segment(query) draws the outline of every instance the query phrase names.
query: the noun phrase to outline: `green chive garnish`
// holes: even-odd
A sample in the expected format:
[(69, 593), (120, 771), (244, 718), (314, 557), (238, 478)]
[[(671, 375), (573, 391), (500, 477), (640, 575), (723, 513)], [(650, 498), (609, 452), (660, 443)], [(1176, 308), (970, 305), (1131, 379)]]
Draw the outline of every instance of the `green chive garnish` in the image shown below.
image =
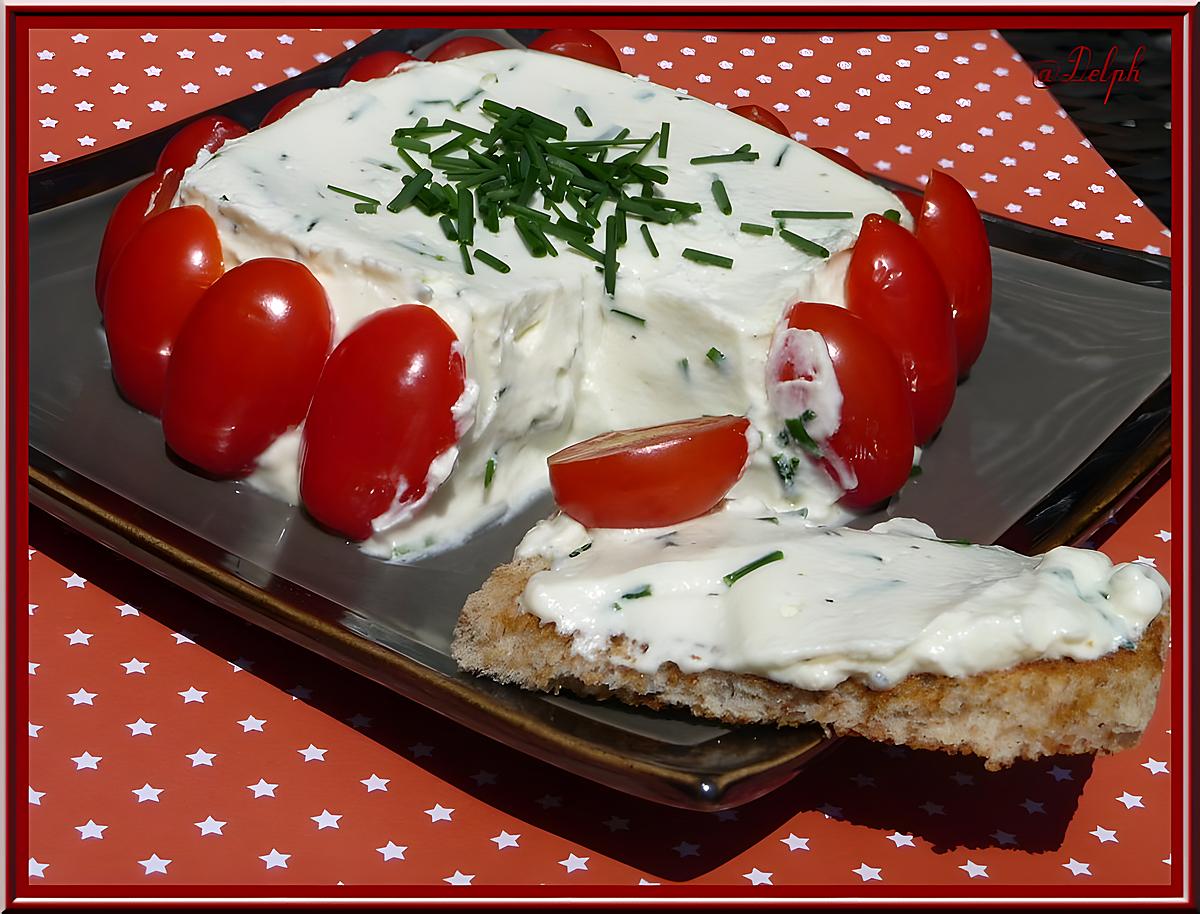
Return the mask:
[(687, 357), (680, 359), (679, 364), (685, 376), (686, 377), (690, 375), (689, 366), (689, 361)]
[(632, 599), (636, 599), (648, 597), (652, 595), (652, 587), (648, 583), (639, 589), (622, 595), (621, 598), (625, 600)]
[(459, 249), (464, 271), (469, 275), (474, 275), (474, 270), (469, 251), (465, 244), (460, 244)]
[(759, 159), (759, 153), (751, 151), (747, 145), (737, 151), (730, 153), (696, 157), (689, 160), (691, 164), (709, 164), (735, 162), (750, 162)]
[(658, 147), (658, 158), (666, 158), (667, 154), (669, 138), (670, 126), (669, 122), (662, 122), (659, 131), (660, 135)]
[(473, 196), (468, 188), (460, 186), (458, 193), (458, 211), (457, 228), (460, 240), (463, 244), (468, 245), (473, 243), (473, 233), (475, 217)]
[(776, 525), (780, 524), (779, 518), (774, 516), (757, 517), (756, 519)]
[(489, 458), (485, 466), (484, 477), (484, 486), (485, 490), (489, 489), (494, 477), (496, 466), (496, 462), (494, 458)]
[(577, 106), (574, 110), (577, 117), (581, 124), (586, 127), (590, 127), (593, 126), (592, 122), (587, 112), (581, 107)]
[(943, 543), (957, 546), (968, 547), (973, 545), (969, 540), (963, 539), (939, 539), (938, 541)]
[(792, 210), (772, 210), (771, 216), (778, 219), (846, 219), (853, 218), (853, 213), (848, 211), (814, 211)]
[(685, 248), (682, 252), (681, 256), (691, 261), (707, 265), (717, 266), (728, 269), (732, 267), (734, 262), (732, 258), (690, 248)]
[(884, 211), (882, 215), (886, 218), (896, 223), (900, 222), (900, 211), (893, 209), (889, 209)]
[(654, 258), (659, 258), (659, 252), (652, 237), (648, 226), (644, 224), (639, 228), (647, 247)]
[(721, 351), (714, 347), (711, 347), (706, 354), (706, 358), (714, 364), (718, 364), (724, 360), (725, 356)]
[(764, 566), (784, 559), (784, 555), (782, 551), (776, 550), (724, 576), (722, 579), (726, 585), (731, 587), (739, 580), (748, 574)]
[(794, 233), (786, 229), (781, 228), (779, 233), (780, 237), (805, 253), (818, 257), (827, 258), (830, 256), (828, 250), (820, 245)]
[(761, 224), (743, 222), (740, 226), (740, 231), (750, 234), (764, 236), (774, 235), (774, 227)]
[(412, 177), (407, 179), (403, 189), (387, 205), (388, 212), (397, 213), (411, 205), (418, 195), (432, 179), (432, 173), (427, 169), (421, 169)]
[(607, 293), (610, 297), (614, 295), (617, 270), (619, 266), (616, 259), (618, 223), (616, 215), (608, 215), (605, 226), (606, 231), (605, 246), (603, 261), (604, 286)]
[(335, 192), (359, 201), (376, 205), (380, 205), (381, 201), (355, 192), (332, 185), (327, 185), (328, 189)]
[(792, 440), (804, 450), (816, 456), (820, 456), (822, 452), (820, 447), (807, 431), (804, 424), (813, 420), (816, 416), (812, 410), (806, 410), (800, 418), (785, 419), (785, 427)]
[(375, 203), (368, 203), (358, 202), (354, 204), (354, 212), (361, 214), (377, 214), (379, 204)]
[(614, 308), (609, 308), (611, 312), (626, 318), (635, 322), (642, 326), (646, 326), (646, 320), (643, 318), (622, 310)]
[(500, 273), (508, 273), (511, 269), (509, 265), (483, 250), (476, 247), (473, 253), (476, 260), (485, 264)]
[(725, 187), (722, 181), (715, 179), (712, 183), (711, 190), (719, 209), (724, 215), (732, 215), (732, 206)]
[(456, 242), (460, 240), (453, 221), (449, 215), (443, 215), (439, 220), (439, 224), (446, 238), (451, 241)]

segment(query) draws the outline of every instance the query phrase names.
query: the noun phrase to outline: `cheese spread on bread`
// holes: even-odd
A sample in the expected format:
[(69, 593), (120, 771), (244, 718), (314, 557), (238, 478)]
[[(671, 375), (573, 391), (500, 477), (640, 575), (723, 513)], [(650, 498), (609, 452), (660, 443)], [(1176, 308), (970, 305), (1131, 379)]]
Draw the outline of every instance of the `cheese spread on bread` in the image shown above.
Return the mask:
[(776, 513), (742, 500), (702, 517), (663, 529), (586, 529), (561, 513), (535, 526), (517, 550), (517, 559), (539, 556), (551, 559), (551, 569), (532, 575), (521, 597), (521, 607), (572, 638), (572, 650), (590, 659), (609, 654), (612, 639), (622, 636), (635, 647), (609, 660), (649, 674), (670, 661), (685, 673), (711, 669), (754, 674), (804, 689), (826, 690), (852, 678), (872, 688), (886, 689), (919, 672), (960, 678), (1042, 659), (1092, 660), (1120, 649), (1131, 649), (1168, 599), (1168, 584), (1154, 568), (1137, 563), (1114, 564), (1100, 552), (1063, 546), (1031, 558), (1000, 547), (939, 540), (931, 528), (915, 520), (895, 518), (866, 530), (812, 524), (801, 512)]

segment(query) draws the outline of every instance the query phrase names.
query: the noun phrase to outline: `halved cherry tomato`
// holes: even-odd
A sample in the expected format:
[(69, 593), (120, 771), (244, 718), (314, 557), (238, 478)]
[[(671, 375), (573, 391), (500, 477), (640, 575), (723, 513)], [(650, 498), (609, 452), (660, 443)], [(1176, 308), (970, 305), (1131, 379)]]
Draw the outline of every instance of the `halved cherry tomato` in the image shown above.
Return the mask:
[(214, 475), (236, 477), (251, 472), (259, 455), (284, 432), (301, 424), (306, 414), (331, 345), (333, 317), (323, 286), (302, 263), (278, 258), (251, 259), (227, 272), (208, 288), (187, 317), (175, 341), (168, 366), (162, 413), (163, 429), (167, 444), (181, 458)]
[(316, 88), (309, 88), (292, 93), (279, 101), (270, 109), (260, 122), (259, 126), (264, 127), (276, 121), (295, 108), (302, 102), (313, 96), (319, 90)]
[(740, 477), (748, 460), (748, 419), (729, 415), (693, 419), (652, 427), (610, 432), (572, 445), (548, 457), (550, 483), (555, 498), (562, 511), (587, 527), (660, 527), (702, 515), (718, 504)]
[(954, 399), (957, 368), (953, 322), (947, 293), (933, 261), (912, 233), (879, 214), (866, 216), (849, 262), (846, 281), (847, 308), (865, 319), (888, 344), (899, 361), (909, 386), (916, 443), (924, 444), (933, 436), (950, 411)]
[(813, 151), (819, 153), (832, 161), (853, 172), (863, 177), (868, 177), (865, 171), (859, 166), (848, 156), (830, 148), (824, 147), (811, 147)]
[[(829, 304), (798, 302), (788, 310), (785, 323), (788, 328), (817, 331), (824, 340), (843, 399), (838, 427), (821, 445), (828, 455), (821, 461), (834, 480), (845, 484), (838, 462), (852, 473), (855, 483), (839, 501), (853, 509), (866, 509), (898, 492), (910, 475), (914, 453), (913, 426), (905, 376), (887, 344), (865, 321), (844, 308)], [(804, 367), (785, 360), (779, 367), (779, 380), (785, 382), (799, 378)]]
[(452, 410), (465, 389), (465, 365), (454, 332), (431, 308), (411, 303), (378, 312), (363, 320), (335, 349), (326, 364), (305, 421), (300, 458), (300, 496), (305, 508), (321, 524), (358, 541), (373, 534), (372, 522), (394, 508), (413, 503), (425, 495), (432, 462), (457, 443), (458, 434)]
[(401, 51), (385, 50), (365, 56), (354, 63), (346, 72), (339, 85), (344, 86), (353, 81), (368, 81), (390, 75), (400, 64), (417, 59), (412, 56)]
[(437, 62), (460, 58), (488, 51), (503, 50), (503, 46), (489, 39), (473, 36), (467, 36), (450, 40), (440, 46), (430, 53), (426, 59), (431, 62)]
[(236, 122), (226, 117), (218, 115), (201, 118), (188, 124), (172, 137), (160, 154), (155, 171), (162, 174), (169, 168), (174, 169), (180, 175), (195, 162), (201, 148), (215, 153), (227, 140), (246, 135), (248, 131)]
[(99, 253), (95, 281), (96, 298), (103, 314), (104, 308), (104, 293), (108, 277), (114, 261), (136, 230), (148, 219), (167, 209), (178, 187), (180, 175), (177, 171), (170, 170), (165, 174), (155, 173), (134, 186), (117, 204), (106, 226)]
[(750, 104), (728, 109), (733, 113), (737, 114), (787, 137), (791, 136), (786, 126), (774, 113), (758, 105)]
[(952, 309), (956, 341), (959, 378), (965, 377), (981, 353), (988, 331), (992, 289), (992, 276), (990, 250), (983, 222), (973, 201), (964, 187), (946, 173), (935, 169), (926, 187), (923, 205), (916, 227), (916, 238), (931, 256), (945, 285)]
[(923, 206), (923, 199), (921, 195), (915, 192), (898, 190), (893, 192), (901, 201), (912, 216), (915, 223), (920, 217)]
[(620, 60), (609, 44), (597, 34), (589, 30), (565, 28), (547, 31), (536, 39), (529, 45), (530, 49), (569, 57), (600, 66), (621, 71)]
[(159, 416), (167, 366), (175, 340), (184, 321), (205, 290), (221, 275), (223, 268), (222, 251), (214, 222), (200, 206), (185, 206), (169, 209), (151, 218), (135, 231), (113, 264), (105, 290), (105, 324), (114, 377), (120, 391), (136, 407)]

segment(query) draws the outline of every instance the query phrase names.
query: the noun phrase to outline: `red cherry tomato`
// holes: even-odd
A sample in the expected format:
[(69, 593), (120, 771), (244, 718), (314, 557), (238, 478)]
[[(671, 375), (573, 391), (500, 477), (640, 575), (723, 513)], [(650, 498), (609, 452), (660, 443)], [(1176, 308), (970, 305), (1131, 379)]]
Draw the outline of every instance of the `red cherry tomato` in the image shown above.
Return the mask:
[(920, 217), (923, 206), (923, 199), (921, 195), (915, 192), (909, 191), (894, 191), (893, 193), (898, 197), (914, 219), (914, 224)]
[(205, 291), (223, 272), (222, 252), (215, 225), (205, 211), (197, 206), (182, 206), (158, 214), (136, 230), (112, 266), (105, 290), (105, 324), (114, 378), (123, 395), (138, 408), (159, 416), (167, 366), (175, 340), (185, 319)]
[(529, 45), (530, 49), (569, 57), (617, 71), (621, 70), (620, 60), (609, 44), (597, 34), (589, 30), (565, 28), (547, 31), (536, 39)]
[(103, 314), (104, 308), (104, 292), (109, 274), (116, 258), (135, 231), (148, 219), (167, 209), (178, 187), (180, 174), (172, 169), (164, 175), (155, 173), (133, 187), (117, 204), (106, 226), (98, 258), (95, 282), (96, 298)]
[[(802, 302), (792, 305), (787, 314), (787, 327), (818, 332), (824, 340), (843, 399), (838, 429), (823, 442), (823, 449), (831, 455), (821, 461), (835, 482), (844, 480), (837, 463), (852, 471), (855, 483), (839, 501), (853, 509), (866, 509), (898, 492), (910, 475), (914, 453), (913, 417), (908, 403), (907, 384), (898, 361), (882, 338), (863, 320), (846, 309), (830, 304)], [(795, 363), (783, 362), (778, 380), (789, 381), (801, 376)]]
[(309, 88), (292, 93), (275, 104), (262, 119), (259, 126), (264, 127), (276, 121), (296, 107), (302, 102), (313, 96), (318, 90), (314, 88)]
[(606, 433), (568, 447), (548, 457), (550, 483), (555, 498), (563, 512), (588, 527), (662, 527), (696, 517), (712, 509), (738, 480), (747, 464), (749, 420), (735, 415), (692, 419), (658, 426)]
[(333, 318), (325, 291), (318, 280), (299, 262), (276, 258), (250, 260), (225, 273), (207, 289), (188, 316), (175, 341), (167, 371), (162, 416), (165, 441), (178, 456), (216, 476), (241, 476), (252, 470), (259, 455), (284, 432), (299, 425), (306, 414), (331, 345)]
[(403, 52), (391, 50), (385, 50), (365, 56), (354, 63), (347, 71), (338, 85), (343, 86), (353, 81), (368, 81), (390, 75), (400, 64), (417, 59), (412, 56)]
[(851, 256), (846, 279), (847, 308), (864, 319), (886, 341), (898, 359), (908, 382), (916, 442), (923, 445), (933, 436), (949, 412), (954, 399), (957, 370), (953, 321), (947, 295), (935, 264), (911, 232), (881, 215), (867, 215)]
[(931, 256), (945, 285), (952, 308), (956, 340), (959, 378), (965, 377), (981, 353), (987, 335), (991, 309), (992, 277), (990, 250), (982, 219), (968, 192), (954, 179), (942, 171), (934, 170), (926, 187), (923, 206), (916, 227), (916, 238)]
[(737, 114), (787, 137), (791, 136), (786, 126), (774, 113), (757, 105), (751, 104), (728, 109), (733, 113)]
[(365, 319), (336, 347), (325, 366), (305, 422), (300, 459), (300, 496), (305, 507), (318, 522), (357, 541), (372, 535), (372, 521), (397, 505), (413, 503), (425, 494), (431, 463), (457, 442), (457, 431), (451, 410), (465, 389), (465, 367), (454, 332), (432, 309), (411, 303), (379, 312)]
[(863, 177), (868, 177), (864, 170), (855, 163), (852, 159), (836, 150), (825, 147), (811, 147), (813, 151), (819, 153), (832, 161), (853, 172)]
[(173, 136), (163, 149), (157, 162), (156, 171), (161, 174), (170, 168), (181, 174), (196, 161), (199, 152), (202, 148), (214, 153), (229, 139), (247, 135), (247, 130), (236, 122), (226, 117), (218, 115), (201, 118), (190, 123)]
[(443, 44), (430, 53), (426, 59), (431, 62), (437, 62), (460, 58), (480, 53), (497, 50), (504, 50), (503, 46), (489, 39), (473, 36), (468, 36), (453, 39)]

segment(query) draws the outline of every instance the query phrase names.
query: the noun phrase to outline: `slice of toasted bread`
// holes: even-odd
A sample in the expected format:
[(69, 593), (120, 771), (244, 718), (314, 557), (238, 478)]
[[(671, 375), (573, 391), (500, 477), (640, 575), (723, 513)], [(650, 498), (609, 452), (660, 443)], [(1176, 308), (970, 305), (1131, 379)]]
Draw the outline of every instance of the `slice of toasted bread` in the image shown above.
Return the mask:
[(615, 697), (624, 702), (652, 707), (682, 706), (697, 715), (733, 724), (764, 723), (786, 726), (817, 722), (833, 735), (852, 734), (905, 746), (981, 756), (990, 771), (1006, 767), (1015, 761), (1057, 754), (1110, 753), (1136, 745), (1151, 716), (1159, 689), (1169, 631), (1167, 606), (1153, 621), (1134, 650), (1119, 650), (1093, 661), (1042, 660), (999, 671), (958, 678), (927, 674), (911, 675), (889, 690), (875, 691), (850, 679), (828, 691), (808, 691), (758, 676), (713, 670), (685, 674), (670, 662), (648, 675), (618, 662), (638, 647), (623, 638), (613, 638), (608, 656), (592, 661), (572, 651), (571, 638), (519, 606), (519, 598), (531, 576), (549, 565), (542, 559), (526, 559), (496, 568), (480, 590), (467, 599), (455, 630), (452, 653), (461, 668), (533, 690), (556, 692), (563, 689), (592, 698)]

